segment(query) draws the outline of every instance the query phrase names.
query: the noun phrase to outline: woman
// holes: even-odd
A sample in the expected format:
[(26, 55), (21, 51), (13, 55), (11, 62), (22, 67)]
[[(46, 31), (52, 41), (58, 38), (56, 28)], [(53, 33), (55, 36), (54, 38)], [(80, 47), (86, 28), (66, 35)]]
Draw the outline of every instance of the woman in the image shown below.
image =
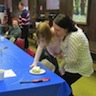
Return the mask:
[[(93, 62), (90, 54), (89, 45), (88, 41), (85, 35), (81, 29), (75, 25), (71, 18), (68, 17), (68, 16), (61, 14), (60, 14), (54, 19), (53, 23), (54, 31), (57, 36), (61, 38), (63, 38), (63, 40), (61, 44), (61, 49), (64, 53), (63, 60), (61, 64), (60, 63), (60, 67), (59, 69), (60, 73), (63, 77), (68, 83), (70, 86), (73, 83), (82, 76), (84, 76), (89, 77), (93, 72)], [(73, 96), (72, 94), (71, 96)]]
[(12, 21), (12, 27), (5, 33), (4, 37), (5, 37), (10, 40), (13, 38), (14, 38), (13, 42), (15, 40), (16, 42), (16, 39), (21, 37), (21, 30), (18, 24), (18, 18), (13, 18)]

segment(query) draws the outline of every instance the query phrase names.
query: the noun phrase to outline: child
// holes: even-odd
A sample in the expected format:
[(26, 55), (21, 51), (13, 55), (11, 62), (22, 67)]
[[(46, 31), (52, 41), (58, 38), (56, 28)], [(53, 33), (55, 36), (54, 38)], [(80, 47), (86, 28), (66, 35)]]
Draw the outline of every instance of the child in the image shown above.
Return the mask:
[[(33, 64), (30, 65), (30, 67), (32, 67), (37, 66), (39, 59), (41, 60), (46, 58), (47, 59), (51, 62), (54, 63), (55, 62), (52, 62), (53, 61), (48, 58), (43, 54), (45, 52), (43, 51), (42, 53), (42, 50), (46, 49), (50, 55), (54, 58), (58, 55), (59, 55), (60, 51), (61, 53), (60, 46), (61, 38), (59, 39), (60, 38), (56, 39), (58, 38), (54, 35), (54, 29), (52, 28), (50, 29), (49, 25), (45, 22), (43, 22), (39, 24), (36, 31), (37, 38), (38, 42), (38, 46), (34, 60)], [(43, 55), (43, 58), (40, 56)], [(57, 65), (57, 62), (56, 63)]]

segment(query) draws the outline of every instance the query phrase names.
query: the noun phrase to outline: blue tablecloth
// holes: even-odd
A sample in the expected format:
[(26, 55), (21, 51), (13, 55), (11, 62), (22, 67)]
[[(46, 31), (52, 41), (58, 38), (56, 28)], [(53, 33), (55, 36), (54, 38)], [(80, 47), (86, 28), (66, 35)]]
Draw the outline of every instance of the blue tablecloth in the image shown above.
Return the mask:
[[(71, 91), (68, 85), (65, 80), (64, 80), (58, 76), (54, 73), (52, 72), (41, 64), (39, 62), (39, 66), (47, 71), (45, 72), (47, 73), (40, 75), (34, 75), (29, 73), (30, 68), (29, 67), (30, 63), (31, 65), (34, 59), (25, 52), (19, 48), (17, 46), (6, 39), (3, 40), (5, 41), (0, 42), (0, 48), (2, 48), (3, 50), (1, 55), (0, 53), (0, 68), (2, 68), (6, 70), (12, 69), (16, 75), (17, 76), (13, 77), (6, 78), (2, 81), (0, 81), (0, 96), (69, 96), (69, 95)], [(33, 80), (33, 79), (46, 78), (46, 77), (50, 78), (50, 81), (44, 82), (34, 83), (20, 84), (20, 81)], [(7, 47), (7, 49), (3, 49), (5, 47)]]

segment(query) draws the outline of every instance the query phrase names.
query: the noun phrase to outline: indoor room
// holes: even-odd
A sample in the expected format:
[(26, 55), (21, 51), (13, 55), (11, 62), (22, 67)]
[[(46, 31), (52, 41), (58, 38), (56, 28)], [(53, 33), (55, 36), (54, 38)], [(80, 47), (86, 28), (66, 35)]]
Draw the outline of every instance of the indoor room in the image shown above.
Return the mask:
[(95, 80), (96, 82), (96, 38), (95, 34), (96, 30), (96, 21), (95, 17), (96, 15), (96, 11), (95, 3), (96, 5), (96, 0), (0, 0), (0, 86), (1, 84), (0, 91), (0, 96), (39, 96), (92, 96), (96, 96), (96, 90), (95, 92), (96, 85)]

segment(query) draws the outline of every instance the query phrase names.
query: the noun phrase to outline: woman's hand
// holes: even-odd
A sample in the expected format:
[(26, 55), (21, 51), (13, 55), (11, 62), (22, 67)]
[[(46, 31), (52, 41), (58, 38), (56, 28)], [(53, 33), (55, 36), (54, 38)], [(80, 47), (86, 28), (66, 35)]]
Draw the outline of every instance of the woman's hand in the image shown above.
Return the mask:
[(7, 35), (2, 36), (6, 38), (7, 38)]
[(59, 55), (58, 53), (57, 56), (58, 58), (63, 59), (64, 57), (64, 52), (60, 51)]
[(62, 52), (57, 56), (62, 59), (63, 57), (64, 59), (64, 53)]
[(61, 76), (63, 76), (65, 73), (65, 69), (63, 67), (59, 67), (59, 71)]

